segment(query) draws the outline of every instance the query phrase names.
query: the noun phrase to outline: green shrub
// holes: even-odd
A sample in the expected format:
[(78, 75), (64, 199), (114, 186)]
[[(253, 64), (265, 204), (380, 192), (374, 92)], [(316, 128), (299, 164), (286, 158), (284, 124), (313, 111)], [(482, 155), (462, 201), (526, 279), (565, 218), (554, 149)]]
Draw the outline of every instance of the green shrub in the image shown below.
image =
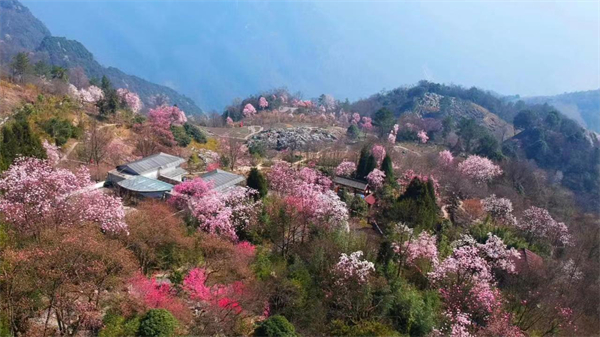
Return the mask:
[(400, 336), (399, 333), (389, 326), (379, 322), (369, 321), (362, 321), (355, 325), (348, 325), (340, 320), (334, 320), (329, 327), (329, 334), (332, 336), (380, 336), (384, 337), (391, 336)]
[(439, 305), (439, 298), (434, 291), (419, 292), (418, 290), (404, 286), (400, 288), (397, 292), (388, 314), (393, 323), (394, 328), (400, 332), (412, 336), (423, 336), (428, 334), (433, 328), (435, 324)]
[(183, 128), (185, 127), (177, 126), (173, 126), (175, 125), (171, 126), (171, 131), (177, 144), (182, 147), (186, 147), (190, 144), (192, 139), (191, 138), (186, 132), (187, 131)]
[(114, 314), (109, 312), (104, 316), (103, 321), (104, 325), (103, 329), (99, 332), (98, 337), (110, 337), (131, 336), (135, 336), (138, 332), (140, 325), (140, 318), (136, 316), (130, 319), (126, 319), (126, 318), (120, 315)]
[(151, 309), (145, 314), (140, 323), (138, 334), (139, 336), (148, 337), (169, 337), (173, 335), (178, 322), (177, 321), (170, 312), (164, 309)]
[(185, 123), (183, 127), (187, 135), (193, 139), (195, 141), (199, 143), (206, 143), (207, 139), (205, 135), (199, 128), (194, 125), (189, 123)]
[(283, 316), (279, 315), (275, 315), (258, 324), (258, 325), (254, 331), (254, 336), (269, 337), (293, 337), (298, 336), (293, 325)]

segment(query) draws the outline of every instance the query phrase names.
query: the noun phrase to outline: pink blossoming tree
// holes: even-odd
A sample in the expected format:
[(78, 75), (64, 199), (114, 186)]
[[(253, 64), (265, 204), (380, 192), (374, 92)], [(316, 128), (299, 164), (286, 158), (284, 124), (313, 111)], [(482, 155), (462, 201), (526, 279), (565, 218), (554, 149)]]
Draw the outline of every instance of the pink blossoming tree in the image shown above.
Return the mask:
[(259, 108), (262, 109), (266, 109), (269, 105), (268, 101), (267, 101), (264, 96), (263, 98), (262, 95), (259, 100)]
[(442, 166), (446, 167), (450, 166), (453, 162), (454, 158), (452, 154), (449, 150), (445, 150), (440, 152), (439, 151), (438, 160), (439, 164)]
[(385, 173), (382, 171), (378, 169), (374, 169), (373, 171), (369, 173), (366, 177), (370, 187), (376, 190), (382, 187), (385, 180)]
[(374, 145), (371, 151), (373, 155), (377, 162), (377, 165), (380, 165), (384, 158), (385, 158), (386, 152), (385, 148), (381, 145)]
[(420, 130), (417, 134), (417, 138), (419, 138), (420, 142), (423, 143), (428, 143), (426, 142), (430, 139), (429, 138), (424, 130)]
[(257, 110), (255, 108), (252, 104), (249, 103), (245, 105), (242, 111), (242, 113), (244, 116), (245, 117), (250, 117), (256, 114)]
[(490, 181), (494, 178), (501, 175), (503, 172), (501, 168), (493, 163), (490, 159), (482, 157), (475, 155), (470, 155), (465, 161), (461, 162), (458, 166), (459, 171), (465, 176), (472, 179), (477, 183), (482, 184)]
[(338, 165), (335, 170), (335, 174), (339, 176), (345, 176), (347, 177), (352, 175), (356, 170), (356, 164), (353, 162), (348, 161), (344, 161)]
[(531, 240), (535, 237), (537, 237), (548, 240), (551, 243), (555, 245), (570, 245), (572, 242), (572, 238), (565, 223), (554, 220), (547, 210), (533, 206), (523, 212), (522, 220), (518, 222), (517, 227), (526, 232)]
[(124, 221), (124, 212), (120, 199), (103, 193), (99, 191), (89, 191), (85, 188), (93, 184), (87, 170), (83, 168), (75, 173), (65, 169), (55, 168), (47, 161), (34, 158), (18, 158), (2, 176), (0, 180), (0, 212), (4, 213), (5, 220), (19, 231), (27, 234), (36, 235), (45, 228), (76, 226), (86, 221), (97, 223), (104, 231), (111, 232), (127, 231), (127, 226)]
[(334, 267), (334, 273), (337, 277), (336, 283), (343, 284), (349, 282), (356, 282), (360, 284), (366, 283), (370, 274), (375, 270), (373, 263), (366, 260), (361, 259), (363, 255), (363, 251), (356, 251), (349, 255), (342, 253), (338, 262)]
[(117, 94), (119, 97), (132, 112), (136, 113), (140, 112), (143, 106), (142, 102), (140, 98), (136, 93), (132, 92), (127, 89), (123, 88), (119, 88), (121, 89), (117, 89)]

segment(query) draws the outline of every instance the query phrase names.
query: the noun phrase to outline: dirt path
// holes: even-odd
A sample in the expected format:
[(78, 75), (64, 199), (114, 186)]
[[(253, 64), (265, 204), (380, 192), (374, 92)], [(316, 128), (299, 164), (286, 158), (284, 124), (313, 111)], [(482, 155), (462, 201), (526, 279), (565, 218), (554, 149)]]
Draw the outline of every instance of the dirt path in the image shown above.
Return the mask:
[(415, 154), (420, 157), (421, 155), (421, 154), (415, 151), (409, 149), (403, 146), (399, 145), (395, 145), (394, 148), (399, 148), (401, 149), (412, 153)]
[(252, 126), (248, 126), (248, 128), (251, 133), (244, 137), (245, 140), (249, 139), (249, 138), (258, 133), (262, 131), (263, 131), (264, 128), (262, 126), (258, 126), (250, 125)]

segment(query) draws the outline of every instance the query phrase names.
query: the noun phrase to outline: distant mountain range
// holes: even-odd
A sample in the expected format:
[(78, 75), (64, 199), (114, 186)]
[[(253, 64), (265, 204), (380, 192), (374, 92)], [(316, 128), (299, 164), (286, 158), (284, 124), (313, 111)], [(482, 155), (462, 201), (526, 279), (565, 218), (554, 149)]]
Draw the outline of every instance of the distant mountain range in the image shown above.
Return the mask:
[(139, 94), (144, 104), (149, 105), (153, 95), (164, 95), (168, 97), (170, 103), (176, 104), (189, 115), (202, 115), (203, 111), (196, 104), (193, 100), (168, 87), (150, 82), (133, 75), (129, 75), (114, 67), (104, 67), (95, 60), (93, 54), (86, 49), (80, 42), (61, 37), (52, 36), (47, 27), (31, 13), (29, 9), (16, 0), (0, 0), (0, 61), (4, 64), (8, 63), (14, 55), (20, 52), (30, 52), (33, 59), (44, 60), (50, 64), (67, 68), (82, 67), (89, 78), (100, 78), (104, 75), (108, 77), (115, 87), (128, 89)]
[(546, 103), (552, 105), (565, 115), (575, 120), (585, 127), (600, 134), (600, 89), (597, 90), (583, 91), (560, 94), (561, 95), (548, 96), (526, 97), (521, 99), (528, 103), (537, 104), (542, 104)]

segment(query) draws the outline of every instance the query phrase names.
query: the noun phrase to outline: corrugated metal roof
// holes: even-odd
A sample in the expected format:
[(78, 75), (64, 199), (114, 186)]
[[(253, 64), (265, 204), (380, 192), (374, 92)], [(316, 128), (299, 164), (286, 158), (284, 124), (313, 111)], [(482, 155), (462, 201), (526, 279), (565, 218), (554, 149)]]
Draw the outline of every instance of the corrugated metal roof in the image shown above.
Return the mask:
[(118, 166), (117, 167), (118, 171), (123, 171), (127, 173), (140, 175), (149, 172), (162, 168), (171, 167), (175, 167), (185, 162), (186, 161), (182, 158), (161, 152), (141, 159), (133, 162)]
[(202, 174), (201, 177), (202, 179), (208, 182), (212, 182), (214, 190), (219, 191), (223, 191), (231, 187), (244, 181), (245, 177), (229, 172), (218, 169)]
[(337, 184), (354, 188), (361, 190), (366, 190), (367, 186), (367, 183), (357, 180), (342, 177), (336, 176), (333, 180), (334, 183)]
[(149, 178), (142, 176), (137, 176), (130, 179), (123, 180), (116, 183), (121, 187), (131, 191), (138, 192), (158, 192), (171, 191), (174, 186), (165, 182), (158, 180)]
[(161, 170), (159, 173), (160, 176), (163, 176), (168, 178), (172, 178), (184, 175), (188, 173), (185, 169), (178, 167), (176, 168), (175, 168), (167, 170)]

